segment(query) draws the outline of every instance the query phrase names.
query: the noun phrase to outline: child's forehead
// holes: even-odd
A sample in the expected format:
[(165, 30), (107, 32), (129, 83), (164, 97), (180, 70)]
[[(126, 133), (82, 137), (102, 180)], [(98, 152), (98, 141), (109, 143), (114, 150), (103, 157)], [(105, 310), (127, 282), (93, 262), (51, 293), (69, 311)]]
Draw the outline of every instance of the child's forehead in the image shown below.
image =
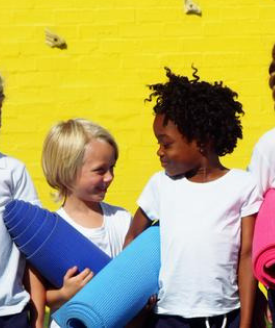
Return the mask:
[(88, 150), (96, 149), (100, 148), (104, 148), (110, 146), (110, 145), (106, 140), (99, 138), (97, 138), (93, 137), (89, 139), (85, 146), (85, 149)]
[(93, 138), (85, 145), (84, 158), (91, 155), (93, 156), (97, 156), (99, 154), (108, 152), (109, 153), (115, 153), (115, 150), (113, 146), (107, 141), (103, 139), (97, 138)]
[(158, 129), (160, 131), (164, 131), (162, 132), (169, 130), (178, 130), (178, 126), (168, 117), (163, 114), (157, 114), (155, 117), (153, 125), (154, 129)]
[(181, 133), (181, 132), (176, 124), (171, 120), (165, 121), (161, 118), (155, 118), (153, 129), (156, 136), (159, 140), (167, 139), (172, 137), (173, 138), (181, 138), (185, 136)]

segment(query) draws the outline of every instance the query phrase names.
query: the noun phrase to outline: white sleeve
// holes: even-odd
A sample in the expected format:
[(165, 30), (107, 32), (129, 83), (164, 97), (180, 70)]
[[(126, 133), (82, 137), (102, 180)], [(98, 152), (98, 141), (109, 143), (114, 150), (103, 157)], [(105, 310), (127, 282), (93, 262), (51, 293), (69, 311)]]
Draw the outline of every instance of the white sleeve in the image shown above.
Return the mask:
[(18, 199), (40, 205), (40, 202), (38, 198), (36, 190), (29, 174), (25, 166), (25, 165), (20, 162), (18, 162), (18, 163), (13, 169), (11, 172), (12, 184), (12, 189), (13, 187), (12, 194), (14, 199)]
[(252, 173), (256, 179), (260, 192), (263, 196), (269, 188), (274, 187), (275, 171), (275, 153), (269, 145), (262, 144), (260, 148), (258, 143), (254, 149), (252, 154), (251, 161), (248, 167), (248, 171)]
[(143, 190), (139, 198), (138, 199), (137, 203), (139, 206), (150, 220), (159, 220), (159, 209), (160, 205), (159, 186), (159, 176), (160, 175), (156, 174), (155, 175), (151, 177), (149, 181)]
[(243, 204), (241, 210), (241, 217), (244, 217), (252, 215), (258, 213), (260, 207), (263, 199), (255, 180), (251, 179), (247, 185), (244, 193)]

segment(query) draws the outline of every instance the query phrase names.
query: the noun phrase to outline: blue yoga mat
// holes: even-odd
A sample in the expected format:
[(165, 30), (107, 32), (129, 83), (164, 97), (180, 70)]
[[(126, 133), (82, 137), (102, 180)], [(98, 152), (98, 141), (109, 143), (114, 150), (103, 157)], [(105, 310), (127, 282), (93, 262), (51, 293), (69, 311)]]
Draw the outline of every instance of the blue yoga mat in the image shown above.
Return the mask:
[[(19, 217), (14, 215), (16, 214), (15, 213), (19, 214), (24, 206), (24, 212), (28, 211), (30, 207), (27, 202), (26, 206), (24, 202), (15, 203), (15, 202), (12, 201), (8, 203), (5, 208), (7, 209), (5, 213), (4, 220), (7, 226), (13, 226), (19, 221), (17, 221)], [(16, 223), (12, 221), (16, 219)], [(15, 205), (16, 204), (16, 207)]]
[(5, 208), (3, 219), (9, 233), (11, 237), (19, 249), (26, 257), (26, 258), (38, 271), (45, 278), (55, 287), (60, 288), (63, 284), (63, 278), (68, 269), (74, 266), (78, 267), (79, 272), (88, 267), (96, 274), (111, 261), (110, 257), (106, 254), (69, 224), (57, 214), (20, 200), (12, 200)]
[(147, 303), (150, 296), (158, 292), (158, 280), (160, 265), (160, 249), (159, 226), (153, 226), (143, 232), (103, 269), (81, 290), (69, 301), (53, 314), (53, 317), (61, 327), (79, 328), (82, 327), (96, 328), (107, 327), (120, 328), (125, 326)]

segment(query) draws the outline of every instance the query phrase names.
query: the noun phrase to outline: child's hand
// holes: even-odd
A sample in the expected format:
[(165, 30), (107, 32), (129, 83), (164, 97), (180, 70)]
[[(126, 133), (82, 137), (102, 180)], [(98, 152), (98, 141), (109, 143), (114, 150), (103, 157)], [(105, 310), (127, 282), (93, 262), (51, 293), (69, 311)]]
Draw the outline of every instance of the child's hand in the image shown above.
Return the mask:
[(150, 314), (151, 314), (152, 309), (154, 308), (158, 300), (157, 297), (157, 295), (152, 295), (149, 299), (146, 306), (137, 314), (137, 316), (132, 319), (126, 326), (126, 328), (140, 328), (145, 326)]
[(268, 323), (272, 324), (272, 316), (271, 311), (269, 307), (270, 306), (267, 306), (266, 313), (266, 318), (268, 322)]
[(158, 300), (157, 297), (156, 293), (155, 295), (152, 295), (149, 299), (147, 303), (147, 304), (144, 309), (147, 313), (148, 310), (148, 312), (152, 310), (155, 306)]
[(77, 267), (75, 266), (74, 266), (67, 271), (63, 279), (63, 286), (60, 291), (62, 294), (62, 298), (66, 301), (67, 301), (73, 296), (81, 289), (91, 280), (94, 275), (92, 271), (91, 270), (87, 268), (77, 275), (75, 275), (77, 271)]

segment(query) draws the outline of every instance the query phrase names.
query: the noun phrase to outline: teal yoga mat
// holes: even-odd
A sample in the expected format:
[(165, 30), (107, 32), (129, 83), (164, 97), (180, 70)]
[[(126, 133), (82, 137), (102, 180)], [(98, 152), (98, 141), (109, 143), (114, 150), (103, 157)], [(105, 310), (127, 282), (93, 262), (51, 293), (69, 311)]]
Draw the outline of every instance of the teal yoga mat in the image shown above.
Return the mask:
[(159, 226), (152, 226), (146, 230), (140, 235), (103, 269), (81, 290), (69, 301), (53, 314), (53, 318), (61, 327), (76, 328), (87, 327), (104, 328), (120, 328), (125, 326), (147, 303), (150, 296), (158, 292), (158, 280), (160, 265), (160, 247)]
[(88, 267), (96, 274), (111, 261), (111, 258), (64, 220), (57, 214), (20, 200), (13, 200), (6, 206), (3, 217), (4, 222), (11, 237), (19, 249), (25, 256), (28, 261), (37, 269), (39, 273), (51, 283), (55, 287), (60, 288), (63, 284), (63, 278), (68, 269), (74, 266), (78, 267), (79, 272)]

